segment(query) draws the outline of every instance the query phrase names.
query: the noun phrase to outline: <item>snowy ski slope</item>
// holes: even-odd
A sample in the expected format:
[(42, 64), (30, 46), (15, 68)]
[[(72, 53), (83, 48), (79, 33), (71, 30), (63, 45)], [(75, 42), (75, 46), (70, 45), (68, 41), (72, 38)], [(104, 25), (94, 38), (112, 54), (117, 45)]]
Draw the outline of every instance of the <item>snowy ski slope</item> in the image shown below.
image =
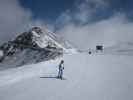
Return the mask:
[[(63, 58), (65, 61), (65, 65), (64, 76), (66, 80), (59, 80), (54, 78), (57, 74), (58, 64), (62, 58), (54, 60), (55, 61), (44, 62), (37, 64), (26, 66), (19, 68), (0, 72), (0, 100), (132, 100), (133, 96), (132, 94), (133, 92), (133, 61), (132, 63), (133, 56), (123, 55), (93, 55), (89, 55), (84, 53), (80, 53), (78, 54), (68, 55), (64, 55)], [(43, 77), (47, 77), (48, 78), (43, 78)]]

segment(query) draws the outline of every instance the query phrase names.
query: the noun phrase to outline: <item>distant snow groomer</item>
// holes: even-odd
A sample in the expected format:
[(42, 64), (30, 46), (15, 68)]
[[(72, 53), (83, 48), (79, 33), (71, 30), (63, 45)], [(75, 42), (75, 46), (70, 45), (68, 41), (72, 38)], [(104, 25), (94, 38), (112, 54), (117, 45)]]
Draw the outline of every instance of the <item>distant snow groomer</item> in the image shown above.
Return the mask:
[(59, 69), (57, 78), (58, 78), (62, 79), (63, 77), (61, 76), (63, 76), (64, 64), (64, 60), (61, 60), (60, 64), (59, 65)]

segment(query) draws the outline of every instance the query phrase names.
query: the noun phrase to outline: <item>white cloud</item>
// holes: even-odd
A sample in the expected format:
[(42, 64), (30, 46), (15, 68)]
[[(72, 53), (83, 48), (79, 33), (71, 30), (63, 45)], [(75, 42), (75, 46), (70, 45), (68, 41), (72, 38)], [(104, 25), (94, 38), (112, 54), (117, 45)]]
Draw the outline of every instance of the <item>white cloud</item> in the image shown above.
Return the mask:
[(32, 12), (28, 9), (23, 8), (20, 4), (20, 1), (18, 0), (0, 0), (0, 44), (6, 41), (10, 40), (15, 37), (15, 35), (28, 30), (32, 27), (35, 26), (40, 26), (42, 28), (48, 27), (49, 28), (52, 30), (54, 29), (53, 26), (54, 25), (51, 25), (47, 23), (46, 23), (42, 20), (36, 19), (36, 20), (34, 19), (33, 21), (32, 16)]
[[(107, 46), (120, 41), (132, 41), (133, 35), (132, 30), (133, 32), (133, 23), (128, 22), (128, 20), (123, 14), (119, 14), (119, 13), (107, 19), (98, 21), (94, 23), (89, 23), (90, 19), (94, 17), (92, 13), (95, 13), (99, 7), (105, 7), (109, 6), (108, 2), (104, 0), (84, 0), (84, 2), (78, 3), (74, 5), (76, 5), (76, 9), (72, 11), (69, 9), (65, 12), (61, 14), (57, 20), (57, 24), (62, 29), (58, 30), (58, 32), (63, 34), (59, 34), (61, 35), (81, 48), (86, 48), (93, 47), (97, 44), (103, 44)], [(29, 10), (25, 9), (20, 5), (18, 0), (1, 0), (0, 3), (0, 42), (10, 40), (15, 34), (28, 29), (33, 25), (41, 26), (42, 28), (49, 27), (53, 30), (54, 29), (54, 25), (52, 25), (45, 23), (41, 20), (32, 20), (32, 14)], [(91, 7), (90, 2), (94, 2), (95, 6)]]
[(10, 39), (18, 32), (19, 32), (27, 28), (29, 23), (31, 22), (31, 12), (26, 9), (25, 9), (22, 7), (21, 6), (18, 1), (19, 0), (0, 0), (0, 42), (6, 41)]
[[(94, 18), (93, 13), (95, 13), (95, 10), (97, 10), (97, 7), (104, 6), (108, 6), (107, 2), (104, 3), (104, 0), (95, 0), (95, 2), (97, 6), (93, 8), (90, 8), (91, 7), (86, 1), (90, 1), (89, 2), (92, 0), (86, 0), (84, 3), (77, 5), (77, 11), (72, 14), (77, 17), (73, 17), (73, 15), (69, 13), (66, 13), (66, 16), (60, 20), (63, 24), (64, 20), (65, 20), (66, 25), (65, 23), (64, 27), (57, 31), (60, 33), (62, 33), (61, 35), (65, 38), (69, 40), (79, 47), (79, 48), (86, 49), (90, 47), (93, 47), (98, 44), (102, 44), (106, 46), (109, 46), (115, 44), (113, 43), (122, 42), (133, 42), (132, 37), (133, 39), (133, 23), (130, 23), (124, 14), (117, 13), (109, 18), (107, 19), (98, 21), (94, 23), (89, 23), (89, 18), (90, 20), (93, 16)], [(78, 19), (81, 24), (78, 24), (73, 21), (74, 20), (77, 18), (78, 16)], [(72, 20), (70, 21), (69, 19), (66, 23), (66, 19), (64, 18), (68, 18)], [(79, 9), (80, 5), (81, 7), (83, 4), (83, 8)], [(89, 7), (90, 9), (88, 9)]]

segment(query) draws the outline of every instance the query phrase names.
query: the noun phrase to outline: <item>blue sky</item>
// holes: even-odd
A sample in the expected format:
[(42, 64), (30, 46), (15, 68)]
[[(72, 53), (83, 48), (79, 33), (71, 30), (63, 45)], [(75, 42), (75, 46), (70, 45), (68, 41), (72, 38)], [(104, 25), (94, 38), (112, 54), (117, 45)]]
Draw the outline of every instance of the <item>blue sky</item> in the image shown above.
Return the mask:
[(71, 9), (73, 7), (75, 0), (20, 0), (21, 5), (25, 8), (27, 8), (31, 10), (33, 14), (34, 19), (35, 18), (39, 18), (44, 20), (47, 21), (47, 20), (52, 21), (56, 20), (59, 15), (63, 12), (68, 9)]
[(0, 0), (0, 43), (10, 40), (15, 37), (15, 35), (28, 30), (32, 27), (35, 26), (40, 26), (42, 29), (46, 27), (51, 30), (55, 32), (67, 40), (68, 40), (81, 48), (86, 48), (87, 45), (87, 47), (94, 46), (97, 44), (101, 44), (109, 46), (119, 42), (133, 42), (133, 20), (133, 0)]
[[(25, 8), (27, 8), (31, 10), (33, 14), (33, 18), (37, 18), (41, 19), (45, 21), (52, 21), (52, 22), (56, 20), (60, 15), (62, 13), (69, 9), (69, 10), (73, 11), (75, 8), (75, 4), (78, 3), (84, 2), (84, 0), (20, 0), (21, 5)], [(132, 12), (133, 6), (133, 0), (105, 0), (108, 5), (107, 7), (100, 6), (97, 10), (93, 16), (93, 18), (96, 18), (91, 20), (100, 20), (104, 18), (107, 18), (111, 16), (115, 13), (121, 12), (119, 13), (125, 13), (128, 18), (132, 19), (133, 10)], [(94, 3), (96, 2), (92, 2), (88, 3), (88, 6), (91, 6), (92, 8), (97, 5)], [(91, 1), (93, 0), (89, 0), (87, 1)]]

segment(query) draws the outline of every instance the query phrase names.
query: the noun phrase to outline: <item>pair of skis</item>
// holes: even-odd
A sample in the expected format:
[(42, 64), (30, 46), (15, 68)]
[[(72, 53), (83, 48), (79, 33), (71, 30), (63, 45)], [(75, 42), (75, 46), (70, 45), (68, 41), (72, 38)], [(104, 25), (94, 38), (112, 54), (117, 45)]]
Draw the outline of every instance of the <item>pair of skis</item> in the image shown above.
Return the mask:
[(56, 78), (58, 79), (65, 80), (64, 76), (63, 78), (62, 76), (61, 78), (57, 76)]

